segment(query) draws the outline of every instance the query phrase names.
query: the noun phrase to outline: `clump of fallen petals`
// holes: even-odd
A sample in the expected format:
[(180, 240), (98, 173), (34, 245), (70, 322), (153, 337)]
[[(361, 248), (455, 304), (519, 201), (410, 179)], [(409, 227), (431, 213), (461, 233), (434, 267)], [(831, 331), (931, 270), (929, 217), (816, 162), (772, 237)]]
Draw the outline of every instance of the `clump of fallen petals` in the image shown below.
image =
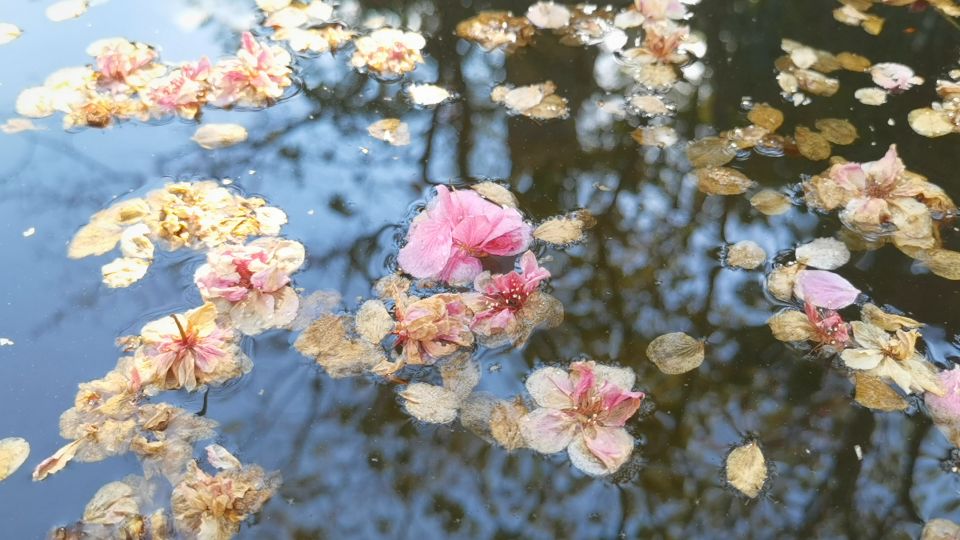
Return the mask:
[(491, 93), (491, 101), (501, 104), (512, 114), (520, 114), (534, 119), (547, 120), (557, 118), (567, 118), (569, 111), (566, 99), (555, 93), (556, 85), (550, 80), (543, 83), (513, 88), (506, 86), (496, 86)]
[(207, 257), (207, 263), (197, 269), (194, 279), (204, 300), (212, 302), (220, 313), (228, 314), (238, 330), (247, 335), (256, 335), (267, 329), (284, 327), (296, 317), (299, 306), (299, 297), (290, 284), (290, 275), (300, 269), (305, 259), (305, 249), (297, 242), (275, 238), (257, 239), (246, 246), (226, 245), (210, 252)]
[(482, 259), (491, 256), (512, 256), (524, 252), (531, 242), (531, 227), (514, 208), (504, 208), (484, 199), (473, 190), (459, 190), (451, 191), (443, 185), (437, 187), (437, 196), (431, 200), (426, 209), (413, 220), (407, 235), (407, 243), (399, 252), (398, 261), (401, 269), (412, 276), (422, 279), (431, 278), (453, 284), (470, 283), (482, 270)]
[(391, 28), (380, 28), (365, 36), (358, 37), (354, 41), (356, 49), (350, 62), (353, 66), (384, 78), (394, 78), (414, 70), (418, 63), (423, 63), (423, 57), (421, 51), (426, 43), (422, 35)]
[(470, 329), (471, 312), (459, 294), (438, 294), (422, 299), (397, 292), (394, 298), (396, 303), (394, 313), (396, 325), (392, 333), (397, 337), (394, 346), (402, 351), (402, 358), (405, 363), (415, 365), (432, 365), (438, 360), (455, 352), (460, 348), (472, 345), (474, 337)]
[(151, 392), (184, 388), (191, 392), (205, 384), (219, 385), (228, 380), (248, 373), (253, 363), (239, 348), (240, 337), (228, 319), (218, 318), (217, 307), (209, 302), (183, 314), (173, 314), (145, 325), (141, 332), (142, 345), (136, 352), (137, 369), (143, 379), (145, 388)]
[(245, 466), (240, 469), (230, 468), (212, 476), (202, 471), (195, 461), (189, 462), (186, 477), (174, 488), (172, 498), (172, 511), (176, 529), (184, 538), (192, 540), (227, 540), (238, 533), (243, 522), (258, 512), (276, 493), (281, 481), (279, 473), (268, 473), (256, 465)]
[(98, 70), (96, 81), (99, 86), (115, 93), (127, 93), (145, 88), (151, 80), (166, 73), (166, 67), (153, 61), (159, 57), (154, 49), (142, 43), (132, 43), (124, 39), (108, 40), (97, 53), (95, 59), (95, 64)]
[(516, 17), (509, 11), (485, 11), (472, 18), (460, 22), (456, 29), (456, 35), (460, 38), (477, 44), (488, 51), (502, 47), (509, 53), (532, 43), (536, 31), (530, 22), (525, 17)]
[(160, 118), (169, 115), (176, 114), (185, 119), (192, 120), (198, 117), (202, 108), (206, 103), (209, 97), (209, 89), (206, 81), (212, 72), (212, 65), (207, 57), (203, 57), (199, 62), (184, 64), (167, 75), (150, 81), (143, 98), (153, 116)]
[(280, 46), (270, 46), (255, 39), (248, 31), (242, 35), (242, 45), (235, 56), (223, 59), (214, 67), (209, 79), (214, 97), (213, 104), (221, 107), (234, 106), (260, 108), (270, 105), (282, 96), (286, 88), (292, 84), (290, 63), (292, 59), (288, 51)]
[(513, 271), (505, 275), (482, 272), (474, 281), (474, 292), (463, 295), (463, 300), (474, 314), (470, 327), (483, 345), (493, 348), (509, 343), (515, 346), (522, 346), (536, 327), (545, 324), (549, 327), (557, 326), (563, 317), (563, 309), (558, 300), (538, 290), (541, 282), (550, 277), (550, 272), (539, 266), (534, 254), (528, 250), (520, 259), (520, 273)]
[(556, 453), (566, 449), (574, 466), (589, 474), (597, 476), (616, 472), (633, 453), (634, 440), (622, 426), (639, 410), (644, 393), (630, 391), (635, 381), (633, 370), (598, 365), (591, 361), (571, 363), (569, 372), (553, 367), (541, 368), (530, 375), (525, 384), (538, 407), (520, 420), (521, 434), (530, 448), (546, 454)]
[(952, 443), (956, 445), (960, 444), (960, 366), (956, 365), (951, 369), (937, 374), (944, 391), (942, 396), (929, 392), (923, 397), (934, 421), (938, 426), (950, 439)]
[(945, 396), (946, 388), (938, 376), (936, 368), (916, 351), (916, 342), (921, 334), (915, 330), (905, 331), (901, 329), (892, 335), (871, 324), (855, 321), (852, 325), (856, 347), (847, 349), (841, 353), (841, 358), (846, 366), (854, 370), (860, 370), (866, 373), (894, 383), (907, 393), (926, 392), (938, 396)]

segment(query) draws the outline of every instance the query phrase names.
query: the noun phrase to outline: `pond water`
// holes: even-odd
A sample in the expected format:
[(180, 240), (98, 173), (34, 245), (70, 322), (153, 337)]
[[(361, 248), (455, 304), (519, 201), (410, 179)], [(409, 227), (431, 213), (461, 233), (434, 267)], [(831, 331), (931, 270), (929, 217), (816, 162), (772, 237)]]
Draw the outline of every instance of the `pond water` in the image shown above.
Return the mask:
[[(878, 37), (834, 19), (835, 0), (703, 0), (685, 21), (707, 46), (667, 94), (677, 113), (650, 119), (612, 109), (635, 85), (606, 45), (568, 47), (547, 29), (513, 54), (485, 50), (456, 37), (457, 24), (486, 10), (528, 11), (526, 0), (343, 0), (336, 17), (367, 33), (360, 21), (403, 27), (425, 34), (424, 63), (398, 81), (380, 81), (349, 66), (355, 48), (296, 58), (294, 84), (279, 102), (263, 110), (205, 109), (202, 122), (242, 124), (248, 139), (225, 149), (206, 150), (191, 140), (198, 125), (185, 120), (119, 122), (108, 128), (62, 129), (60, 113), (33, 123), (46, 130), (0, 135), (0, 243), (3, 247), (1, 336), (14, 343), (0, 347), (0, 437), (24, 437), (32, 448), (25, 466), (0, 484), (0, 538), (43, 538), (55, 527), (75, 524), (100, 486), (145, 471), (134, 452), (89, 463), (74, 462), (39, 483), (29, 471), (68, 442), (57, 429), (62, 412), (73, 407), (78, 384), (101, 378), (117, 365), (116, 338), (139, 333), (144, 324), (203, 304), (193, 276), (206, 257), (195, 250), (160, 251), (144, 278), (124, 289), (104, 286), (100, 268), (119, 254), (69, 259), (68, 243), (93, 215), (122, 198), (141, 197), (171, 181), (226, 180), (235, 193), (262, 197), (289, 217), (280, 234), (304, 244), (307, 260), (292, 282), (301, 294), (335, 290), (344, 300), (334, 311), (355, 313), (379, 279), (394, 273), (409, 224), (440, 185), (466, 186), (487, 178), (511, 189), (529, 223), (586, 208), (596, 221), (582, 242), (563, 247), (536, 242), (532, 248), (552, 275), (547, 290), (565, 307), (562, 325), (537, 329), (523, 347), (474, 348), (482, 377), (476, 389), (506, 399), (524, 392), (524, 382), (535, 369), (584, 358), (632, 369), (646, 405), (624, 425), (637, 442), (632, 458), (613, 475), (592, 478), (573, 467), (564, 452), (548, 455), (491, 444), (461, 425), (420, 423), (404, 410), (401, 380), (439, 380), (428, 368), (409, 368), (395, 376), (332, 377), (293, 347), (300, 331), (274, 329), (241, 341), (255, 367), (242, 377), (200, 392), (168, 391), (144, 400), (169, 403), (218, 422), (215, 437), (196, 444), (195, 455), (212, 475), (203, 446), (218, 443), (244, 462), (283, 474), (279, 491), (240, 528), (239, 539), (406, 538), (651, 538), (917, 538), (930, 518), (960, 519), (960, 487), (950, 439), (937, 429), (917, 396), (906, 411), (874, 411), (854, 401), (854, 386), (839, 359), (774, 339), (766, 320), (786, 306), (765, 289), (765, 276), (803, 242), (846, 234), (837, 213), (817, 213), (803, 204), (799, 183), (830, 166), (795, 154), (764, 156), (746, 149), (728, 164), (759, 184), (746, 195), (704, 195), (685, 152), (688, 142), (748, 124), (748, 107), (767, 102), (785, 113), (783, 135), (824, 118), (848, 119), (860, 133), (853, 145), (833, 147), (833, 153), (855, 162), (876, 161), (895, 143), (906, 166), (960, 200), (955, 134), (931, 140), (908, 126), (908, 113), (939, 100), (933, 88), (960, 61), (960, 28), (938, 10), (875, 5), (871, 11), (887, 19)], [(0, 118), (15, 117), (17, 97), (58, 69), (94, 62), (84, 50), (96, 40), (118, 36), (153, 46), (168, 63), (234, 55), (246, 29), (268, 36), (254, 0), (118, 0), (92, 5), (80, 18), (54, 23), (44, 15), (49, 3), (14, 0), (0, 5), (0, 19), (25, 31), (0, 49)], [(918, 348), (939, 371), (960, 359), (960, 288), (892, 246), (856, 251), (837, 271), (874, 303), (925, 323)], [(775, 65), (784, 37), (836, 54), (845, 51), (909, 66), (927, 81), (875, 107), (858, 102), (854, 90), (871, 86), (869, 74), (839, 72), (840, 91), (798, 107), (782, 98)], [(570, 117), (543, 121), (509, 113), (489, 98), (493, 86), (539, 84), (549, 79), (567, 101)], [(757, 438), (771, 473), (760, 496), (749, 499), (727, 485), (724, 464), (730, 449)], [(663, 374), (644, 352), (654, 338), (672, 331), (705, 340), (705, 360), (697, 369), (678, 375)], [(435, 83), (458, 93), (459, 99), (434, 108), (412, 107), (404, 92), (409, 81)], [(746, 239), (760, 244), (769, 259), (753, 272), (724, 265), (723, 247)], [(796, 195), (788, 212), (769, 217), (752, 208), (749, 197), (761, 187)], [(367, 127), (384, 118), (399, 118), (409, 126), (411, 143), (397, 147), (371, 137)], [(671, 125), (679, 140), (665, 148), (638, 145), (630, 133), (642, 125)], [(956, 227), (946, 220), (939, 227), (943, 248), (960, 249)], [(171, 484), (160, 478), (151, 510), (170, 507)], [(848, 322), (860, 318), (854, 306), (840, 311)]]

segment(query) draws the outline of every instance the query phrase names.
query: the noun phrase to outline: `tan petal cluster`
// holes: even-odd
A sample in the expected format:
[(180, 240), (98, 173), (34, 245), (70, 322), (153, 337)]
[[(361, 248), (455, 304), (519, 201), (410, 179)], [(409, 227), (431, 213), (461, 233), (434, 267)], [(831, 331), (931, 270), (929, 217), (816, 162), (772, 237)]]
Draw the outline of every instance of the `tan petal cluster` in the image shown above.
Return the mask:
[(916, 342), (921, 334), (916, 330), (906, 331), (900, 328), (892, 335), (872, 324), (856, 321), (852, 323), (854, 337), (857, 347), (845, 350), (841, 354), (841, 358), (846, 366), (852, 369), (864, 371), (868, 375), (875, 376), (887, 381), (892, 381), (906, 393), (919, 393), (928, 392), (941, 397), (946, 391), (937, 374), (937, 369), (916, 351)]

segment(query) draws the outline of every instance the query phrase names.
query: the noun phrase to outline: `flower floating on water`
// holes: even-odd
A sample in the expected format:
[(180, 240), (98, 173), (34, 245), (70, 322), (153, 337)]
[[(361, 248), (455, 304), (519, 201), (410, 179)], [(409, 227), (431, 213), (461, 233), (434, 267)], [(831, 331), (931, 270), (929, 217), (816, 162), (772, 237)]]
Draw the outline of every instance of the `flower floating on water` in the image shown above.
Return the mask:
[(275, 238), (258, 239), (247, 246), (225, 245), (208, 254), (207, 263), (196, 270), (195, 281), (204, 300), (213, 302), (219, 312), (229, 314), (236, 328), (244, 334), (255, 335), (267, 329), (283, 327), (293, 321), (297, 314), (299, 303), (297, 294), (290, 285), (290, 275), (301, 267), (305, 259), (304, 247), (296, 242)]
[(855, 320), (852, 324), (856, 347), (843, 351), (840, 356), (846, 366), (855, 370), (863, 370), (868, 374), (887, 380), (891, 380), (907, 393), (920, 392), (928, 392), (937, 396), (944, 396), (946, 389), (938, 377), (936, 368), (917, 352), (915, 346), (920, 334), (917, 330), (907, 331), (900, 329), (892, 336), (877, 326)]
[(212, 65), (207, 57), (203, 57), (199, 62), (184, 64), (164, 77), (155, 79), (150, 82), (144, 96), (144, 100), (153, 114), (158, 117), (176, 114), (190, 121), (198, 117), (202, 108), (206, 104), (208, 91), (207, 80), (212, 71)]
[(153, 79), (164, 74), (166, 70), (165, 66), (154, 62), (158, 56), (154, 49), (142, 43), (133, 43), (121, 38), (110, 40), (91, 49), (94, 50), (100, 47), (95, 56), (95, 63), (98, 69), (97, 78), (98, 85), (115, 93), (129, 93), (143, 89)]
[(655, 21), (667, 19), (680, 20), (684, 19), (688, 15), (685, 5), (678, 0), (634, 0), (635, 8), (649, 20)]
[(915, 75), (914, 71), (906, 65), (894, 63), (877, 63), (870, 67), (867, 71), (872, 77), (874, 82), (881, 87), (889, 91), (897, 93), (908, 89), (915, 85), (919, 85), (924, 83), (924, 79)]
[(631, 369), (604, 366), (590, 362), (572, 362), (570, 373), (555, 367), (540, 368), (526, 380), (526, 387), (539, 407), (521, 419), (521, 431), (528, 446), (542, 453), (549, 454), (567, 450), (574, 466), (589, 474), (597, 476), (615, 472), (627, 461), (633, 450), (634, 440), (623, 427), (627, 420), (637, 412), (645, 395), (641, 392), (631, 392), (636, 377)]
[(938, 376), (944, 391), (943, 396), (930, 392), (924, 395), (924, 400), (936, 425), (941, 429), (954, 445), (960, 445), (960, 365), (955, 365), (952, 369), (940, 372)]
[(398, 261), (401, 269), (417, 278), (435, 278), (445, 282), (454, 284), (471, 282), (482, 270), (481, 259), (492, 255), (503, 256), (514, 256), (526, 250), (531, 240), (531, 228), (515, 208), (504, 208), (486, 200), (472, 190), (452, 192), (443, 185), (437, 187), (437, 195), (413, 222), (407, 235), (408, 243), (399, 252)]
[(213, 104), (226, 107), (236, 105), (244, 107), (260, 108), (270, 105), (282, 96), (286, 88), (292, 84), (290, 63), (293, 61), (286, 49), (278, 46), (269, 46), (256, 40), (248, 31), (242, 35), (242, 46), (235, 56), (221, 61), (213, 70), (210, 79), (214, 96)]
[(230, 467), (214, 476), (205, 473), (194, 460), (188, 464), (186, 477), (173, 489), (172, 508), (176, 529), (184, 538), (194, 540), (227, 540), (238, 533), (243, 522), (256, 513), (273, 497), (280, 485), (280, 473), (267, 473), (258, 465), (251, 465), (240, 468)]
[(510, 11), (485, 11), (472, 18), (462, 21), (457, 25), (456, 32), (458, 37), (477, 44), (488, 51), (503, 47), (507, 53), (512, 53), (518, 48), (530, 45), (533, 41), (535, 31), (529, 20), (524, 17), (515, 17)]
[(783, 311), (773, 316), (768, 322), (775, 338), (779, 340), (791, 342), (812, 341), (816, 343), (816, 348), (832, 354), (842, 350), (850, 343), (849, 326), (836, 311), (820, 308), (807, 301), (804, 305), (804, 313), (794, 310)]
[(394, 346), (402, 348), (404, 362), (413, 365), (432, 365), (438, 360), (456, 351), (461, 347), (470, 346), (473, 342), (473, 335), (470, 329), (470, 312), (459, 295), (439, 294), (423, 299), (398, 293), (395, 296), (395, 310), (396, 326), (392, 333), (397, 336)]
[(386, 78), (393, 78), (415, 69), (417, 63), (423, 63), (423, 57), (421, 51), (426, 44), (425, 40), (422, 35), (391, 28), (380, 28), (367, 35), (355, 39), (356, 50), (351, 60), (353, 67), (365, 69), (378, 76)]
[(465, 294), (462, 299), (475, 314), (470, 326), (485, 346), (493, 348), (508, 343), (521, 347), (535, 328), (545, 322), (550, 327), (556, 326), (563, 320), (563, 306), (555, 298), (538, 290), (541, 282), (550, 277), (550, 272), (539, 266), (534, 254), (528, 250), (520, 259), (520, 273), (513, 271), (504, 275), (492, 275), (488, 272), (479, 273), (473, 284), (476, 292)]
[(253, 363), (239, 348), (239, 337), (228, 321), (217, 319), (217, 307), (210, 302), (183, 314), (174, 314), (145, 325), (141, 332), (142, 345), (136, 352), (137, 368), (143, 377), (145, 386), (151, 391), (185, 388), (192, 392), (205, 383), (216, 385), (249, 372)]

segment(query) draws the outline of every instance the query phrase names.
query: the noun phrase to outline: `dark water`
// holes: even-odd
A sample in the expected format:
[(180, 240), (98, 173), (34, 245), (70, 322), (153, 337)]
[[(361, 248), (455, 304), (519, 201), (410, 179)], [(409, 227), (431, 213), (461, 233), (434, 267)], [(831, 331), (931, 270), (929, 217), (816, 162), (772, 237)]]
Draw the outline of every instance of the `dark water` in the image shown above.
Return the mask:
[[(561, 454), (549, 457), (491, 446), (461, 427), (418, 426), (402, 411), (392, 387), (361, 378), (332, 380), (291, 347), (297, 334), (278, 330), (244, 341), (256, 368), (239, 382), (210, 392), (205, 414), (221, 423), (217, 441), (245, 461), (283, 472), (283, 489), (238, 539), (758, 538), (915, 538), (928, 518), (960, 519), (960, 478), (940, 466), (953, 448), (922, 413), (875, 413), (854, 403), (849, 380), (774, 339), (764, 321), (780, 307), (765, 296), (762, 273), (722, 269), (718, 255), (723, 244), (754, 239), (770, 254), (840, 230), (840, 221), (797, 207), (782, 216), (763, 217), (742, 197), (706, 197), (697, 190), (680, 144), (668, 150), (641, 149), (628, 135), (635, 125), (599, 112), (594, 102), (619, 91), (614, 68), (592, 48), (563, 47), (549, 34), (511, 57), (481, 52), (452, 36), (455, 24), (487, 8), (526, 10), (527, 2), (362, 1), (363, 8), (421, 17), (428, 34), (428, 61), (411, 78), (451, 86), (466, 98), (433, 111), (412, 110), (396, 97), (400, 85), (383, 85), (350, 71), (343, 56), (301, 60), (302, 92), (262, 112), (209, 112), (204, 121), (241, 123), (251, 133), (248, 143), (217, 151), (202, 150), (189, 140), (196, 125), (177, 121), (162, 126), (126, 124), (104, 131), (62, 132), (57, 118), (37, 122), (51, 130), (0, 136), (0, 335), (16, 342), (0, 349), (0, 437), (24, 436), (34, 448), (25, 468), (0, 484), (0, 539), (41, 539), (51, 527), (75, 522), (99, 486), (142, 471), (134, 455), (72, 465), (42, 483), (32, 483), (27, 470), (64, 444), (57, 427), (61, 412), (73, 405), (76, 384), (101, 377), (117, 363), (116, 339), (167, 313), (183, 311), (201, 303), (191, 276), (204, 257), (191, 253), (161, 253), (146, 278), (128, 289), (109, 290), (99, 282), (104, 257), (67, 260), (66, 243), (91, 215), (132, 190), (142, 193), (172, 178), (231, 178), (244, 193), (261, 195), (291, 217), (283, 232), (307, 246), (308, 267), (295, 277), (298, 288), (338, 290), (349, 307), (391, 269), (402, 224), (435, 185), (455, 177), (508, 180), (526, 213), (539, 220), (582, 206), (598, 217), (586, 243), (563, 251), (550, 250), (553, 293), (567, 309), (562, 327), (536, 333), (523, 350), (480, 351), (484, 374), (479, 388), (504, 397), (519, 393), (532, 368), (581, 356), (632, 367), (657, 410), (627, 427), (640, 442), (640, 466), (614, 481), (582, 476)], [(685, 140), (747, 124), (742, 98), (781, 105), (789, 128), (825, 117), (849, 118), (862, 138), (837, 152), (854, 162), (875, 160), (894, 142), (907, 165), (960, 199), (956, 135), (930, 140), (914, 134), (905, 123), (908, 111), (934, 101), (933, 81), (958, 65), (960, 32), (935, 12), (875, 7), (888, 21), (879, 38), (833, 21), (829, 0), (702, 0), (689, 24), (708, 41), (705, 76), (672, 123)], [(0, 116), (12, 116), (16, 95), (57, 69), (90, 62), (83, 49), (95, 39), (119, 36), (156, 45), (167, 62), (233, 53), (252, 1), (112, 0), (74, 21), (55, 24), (44, 19), (45, 3), (8, 0), (0, 8), (0, 19), (27, 29), (23, 37), (0, 49)], [(840, 272), (879, 304), (895, 306), (928, 325), (923, 331), (927, 357), (944, 368), (958, 358), (960, 286), (917, 269), (905, 255), (891, 248), (858, 254)], [(866, 74), (840, 73), (841, 92), (798, 109), (780, 101), (773, 64), (784, 36), (818, 48), (911, 65), (928, 83), (875, 108), (854, 101), (853, 90), (870, 84)], [(777, 474), (767, 495), (749, 503), (722, 487), (720, 469), (725, 453), (749, 432), (760, 437)], [(543, 124), (505, 114), (486, 100), (490, 87), (505, 81), (519, 86), (551, 79), (571, 104), (571, 119)], [(651, 339), (672, 330), (708, 339), (707, 359), (700, 369), (682, 376), (664, 376), (642, 353)], [(752, 156), (733, 165), (769, 189), (794, 184), (826, 167), (800, 158)], [(369, 138), (365, 127), (386, 116), (409, 122), (413, 144), (395, 148)], [(194, 32), (177, 27), (177, 16), (196, 7), (213, 10), (214, 18)], [(204, 407), (203, 396), (169, 392), (162, 398), (195, 412)], [(959, 237), (948, 226), (944, 244), (956, 250)]]

